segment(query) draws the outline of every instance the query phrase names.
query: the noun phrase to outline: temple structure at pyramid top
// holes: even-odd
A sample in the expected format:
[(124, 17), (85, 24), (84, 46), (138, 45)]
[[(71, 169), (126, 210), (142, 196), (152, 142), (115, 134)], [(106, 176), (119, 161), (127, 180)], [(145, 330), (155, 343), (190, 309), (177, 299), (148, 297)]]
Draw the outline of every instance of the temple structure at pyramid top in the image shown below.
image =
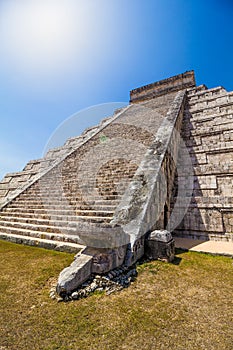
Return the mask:
[(173, 92), (176, 92), (185, 89), (192, 88), (196, 86), (194, 71), (188, 71), (186, 72), (166, 79), (150, 84), (131, 90), (130, 95), (130, 103), (137, 103), (157, 97), (163, 95)]

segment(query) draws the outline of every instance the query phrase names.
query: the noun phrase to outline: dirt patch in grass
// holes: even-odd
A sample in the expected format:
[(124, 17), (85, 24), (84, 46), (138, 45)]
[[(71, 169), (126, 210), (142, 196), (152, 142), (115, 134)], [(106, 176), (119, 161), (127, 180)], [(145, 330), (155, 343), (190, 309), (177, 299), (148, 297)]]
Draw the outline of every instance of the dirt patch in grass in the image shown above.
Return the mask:
[(174, 264), (168, 264), (157, 261), (143, 264), (137, 267), (139, 273), (136, 281), (131, 284), (130, 288), (109, 296), (102, 293), (92, 295), (89, 298), (67, 303), (59, 303), (49, 298), (49, 289), (63, 267), (67, 266), (73, 259), (72, 255), (12, 244), (0, 241), (1, 270), (0, 275), (0, 306), (1, 310), (0, 325), (0, 350), (43, 349), (76, 349), (80, 350), (91, 349), (140, 349), (211, 350), (232, 350), (233, 338), (232, 333), (233, 325), (232, 308), (233, 286), (232, 259), (224, 257), (216, 257), (204, 254), (178, 251)]

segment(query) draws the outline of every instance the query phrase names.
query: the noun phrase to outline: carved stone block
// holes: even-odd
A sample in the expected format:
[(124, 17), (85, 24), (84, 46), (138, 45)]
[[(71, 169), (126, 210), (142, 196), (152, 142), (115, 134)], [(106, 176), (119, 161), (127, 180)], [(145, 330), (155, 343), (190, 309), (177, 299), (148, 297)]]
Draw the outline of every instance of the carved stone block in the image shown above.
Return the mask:
[(170, 232), (165, 230), (157, 230), (150, 233), (146, 240), (145, 249), (145, 255), (149, 258), (156, 260), (158, 259), (170, 262), (174, 259), (175, 251), (175, 243), (173, 238)]

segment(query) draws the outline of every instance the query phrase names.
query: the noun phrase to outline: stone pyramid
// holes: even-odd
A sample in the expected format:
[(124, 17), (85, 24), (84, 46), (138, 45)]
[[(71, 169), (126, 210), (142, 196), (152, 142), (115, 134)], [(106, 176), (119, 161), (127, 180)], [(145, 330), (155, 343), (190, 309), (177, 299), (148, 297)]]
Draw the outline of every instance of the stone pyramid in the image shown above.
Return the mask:
[(196, 86), (194, 72), (190, 71), (167, 79), (132, 90), (130, 94), (130, 104), (96, 126), (87, 130), (80, 136), (70, 139), (61, 147), (49, 151), (43, 159), (30, 161), (21, 172), (6, 175), (0, 183), (0, 238), (14, 242), (73, 252), (79, 252), (78, 261), (74, 268), (77, 273), (75, 284), (79, 284), (93, 272), (102, 273), (122, 264), (126, 259), (129, 251), (128, 263), (132, 264), (143, 255), (152, 232), (170, 232), (173, 236), (220, 240), (232, 240), (233, 226), (233, 94), (220, 87), (209, 89), (204, 85)]

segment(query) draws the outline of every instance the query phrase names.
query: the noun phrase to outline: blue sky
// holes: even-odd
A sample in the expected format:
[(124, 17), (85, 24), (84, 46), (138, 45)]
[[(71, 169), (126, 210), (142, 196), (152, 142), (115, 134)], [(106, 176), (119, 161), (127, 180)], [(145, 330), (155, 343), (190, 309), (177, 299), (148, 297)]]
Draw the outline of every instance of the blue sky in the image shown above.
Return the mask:
[[(6, 173), (20, 170), (31, 159), (40, 158), (47, 142), (60, 123), (77, 112), (94, 105), (111, 102), (127, 102), (129, 98), (129, 90), (191, 69), (195, 70), (197, 84), (205, 83), (209, 87), (221, 85), (228, 90), (233, 90), (233, 25), (233, 4), (231, 0), (143, 0), (25, 0), (0, 0), (0, 148), (0, 179)], [(86, 125), (98, 123), (100, 115), (88, 116), (84, 113), (80, 120), (80, 133)]]

